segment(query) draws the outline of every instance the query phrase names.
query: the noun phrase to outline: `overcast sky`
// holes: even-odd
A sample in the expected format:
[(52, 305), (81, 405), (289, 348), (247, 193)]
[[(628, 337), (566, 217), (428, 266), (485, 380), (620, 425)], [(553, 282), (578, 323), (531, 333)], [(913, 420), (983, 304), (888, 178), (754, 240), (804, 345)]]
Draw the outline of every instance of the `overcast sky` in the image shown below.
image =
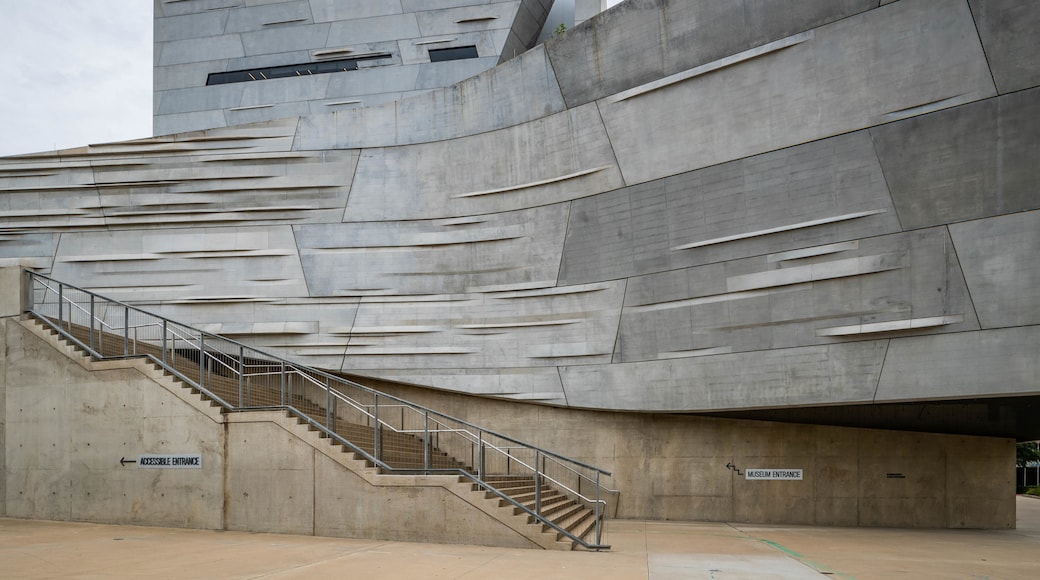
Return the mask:
[(0, 156), (70, 148), (91, 144), (147, 137), (151, 135), (152, 83), (152, 0), (0, 0)]

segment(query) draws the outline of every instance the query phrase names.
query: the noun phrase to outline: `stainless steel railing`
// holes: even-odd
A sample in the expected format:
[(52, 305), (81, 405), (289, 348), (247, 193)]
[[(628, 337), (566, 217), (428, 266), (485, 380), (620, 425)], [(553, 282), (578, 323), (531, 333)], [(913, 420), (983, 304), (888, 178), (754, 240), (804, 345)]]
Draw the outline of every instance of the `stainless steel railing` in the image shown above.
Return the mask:
[[(602, 543), (602, 523), (611, 506), (616, 510), (618, 491), (607, 488), (601, 479), (611, 476), (610, 472), (339, 377), (188, 326), (28, 270), (30, 285), (28, 311), (98, 359), (146, 356), (230, 411), (283, 408), (389, 473), (461, 474), (580, 546), (595, 550), (610, 549)], [(594, 511), (594, 540), (586, 540), (557, 524), (542, 507), (542, 496), (544, 488), (555, 489)], [(504, 493), (488, 480), (503, 475), (531, 477), (534, 482), (534, 500), (528, 505)]]

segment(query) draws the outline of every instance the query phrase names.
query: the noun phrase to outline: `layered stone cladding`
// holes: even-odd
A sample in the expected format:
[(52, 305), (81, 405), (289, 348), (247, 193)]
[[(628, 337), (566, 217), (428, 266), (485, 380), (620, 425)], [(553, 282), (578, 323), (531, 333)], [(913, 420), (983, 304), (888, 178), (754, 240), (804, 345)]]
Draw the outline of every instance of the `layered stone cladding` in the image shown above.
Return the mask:
[[(0, 160), (4, 237), (0, 257), (320, 368), (468, 393), (589, 409), (697, 412), (1036, 395), (1040, 373), (1040, 178), (1040, 42), (1028, 23), (1040, 21), (1040, 4), (997, 0), (627, 1), (547, 42), (457, 84), (417, 94), (413, 83), (379, 92), (393, 102), (340, 109), (325, 106), (337, 74), (311, 95), (308, 80), (268, 81), (302, 97), (267, 109), (229, 110), (266, 103), (258, 83), (240, 83), (238, 95), (192, 111), (176, 109), (172, 79), (196, 69), (233, 70), (246, 60), (364, 43), (356, 37), (331, 40), (337, 3), (316, 1), (250, 5), (249, 15), (308, 8), (306, 26), (266, 30), (259, 19), (231, 26), (237, 9), (193, 10), (205, 1), (157, 3), (157, 29), (180, 30), (176, 18), (219, 21), (208, 40), (157, 37), (157, 133), (210, 114), (219, 128)], [(422, 18), (407, 2), (359, 2), (368, 18)], [(397, 68), (419, 79), (427, 65), (402, 61)], [(308, 44), (295, 34), (322, 28), (323, 42)], [(240, 124), (271, 108), (283, 118)], [(499, 53), (509, 33), (490, 30)]]

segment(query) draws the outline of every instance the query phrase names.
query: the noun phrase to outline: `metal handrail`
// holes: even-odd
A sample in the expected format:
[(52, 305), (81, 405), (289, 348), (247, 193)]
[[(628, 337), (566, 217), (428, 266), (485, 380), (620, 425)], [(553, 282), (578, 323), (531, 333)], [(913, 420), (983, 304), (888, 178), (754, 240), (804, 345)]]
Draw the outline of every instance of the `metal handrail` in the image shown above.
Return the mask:
[[(30, 303), (26, 311), (33, 313), (97, 359), (135, 356), (140, 343), (162, 348), (162, 359), (149, 353), (145, 356), (201, 391), (228, 410), (239, 411), (263, 408), (285, 408), (386, 471), (456, 472), (474, 481), (573, 541), (591, 549), (610, 549), (601, 543), (602, 520), (607, 501), (599, 497), (601, 493), (619, 493), (602, 485), (601, 476), (612, 476), (608, 471), (496, 432), (326, 372), (306, 367), (227, 338), (199, 330), (117, 300), (113, 300), (35, 272), (25, 271), (31, 280)], [(596, 542), (588, 542), (563, 529), (540, 513), (538, 497), (542, 482), (548, 482), (594, 507)], [(506, 473), (512, 464), (522, 466), (534, 474), (536, 486), (535, 510), (531, 510), (486, 482), (485, 462), (488, 452), (506, 457)], [(382, 430), (396, 433), (423, 434), (423, 469), (393, 467), (381, 459), (380, 443)], [(373, 452), (369, 453), (337, 433), (333, 421), (338, 419), (337, 402), (342, 402), (371, 421), (376, 443)], [(474, 474), (463, 468), (433, 468), (431, 461), (431, 434), (443, 441), (442, 434), (458, 436), (471, 455)], [(94, 342), (94, 332), (107, 330), (118, 338), (122, 332), (124, 345), (122, 357), (107, 357), (72, 335), (73, 308), (89, 317), (90, 343)], [(243, 390), (246, 377), (280, 377), (281, 406), (262, 407), (243, 404)], [(325, 398), (325, 425), (297, 408), (288, 397), (302, 396), (293, 385), (292, 375), (298, 375)], [(198, 380), (186, 376), (166, 360), (168, 351), (177, 356), (178, 342), (198, 355)], [(211, 376), (239, 378), (238, 407), (208, 389), (207, 371)], [(545, 472), (545, 461), (550, 460), (575, 478), (578, 490)], [(58, 325), (36, 308), (37, 283), (45, 295), (39, 306), (58, 305)], [(114, 326), (95, 314), (95, 299), (103, 300), (105, 314), (122, 315), (124, 324)], [(139, 339), (137, 329), (150, 327), (161, 328), (161, 340)], [(361, 402), (333, 387), (334, 383), (373, 398), (373, 404)], [(67, 295), (64, 290), (79, 292), (91, 297), (89, 311)], [(535, 454), (534, 466), (509, 453), (517, 448)], [(380, 410), (401, 408), (399, 429)], [(580, 493), (583, 481), (589, 482), (596, 490), (595, 499)], [(422, 420), (423, 428), (406, 428), (405, 410), (412, 412), (410, 421)], [(70, 303), (68, 332), (62, 328), (63, 303)], [(152, 322), (130, 325), (130, 313), (151, 318)], [(261, 364), (246, 364), (245, 350)], [(56, 303), (45, 302), (48, 291), (59, 297)], [(131, 327), (134, 331), (132, 353), (129, 344)], [(173, 349), (167, 349), (167, 339), (172, 336)], [(496, 445), (491, 439), (504, 441), (508, 445)], [(263, 370), (247, 374), (246, 368)], [(265, 388), (280, 390), (268, 383)], [(211, 344), (221, 345), (218, 351)]]

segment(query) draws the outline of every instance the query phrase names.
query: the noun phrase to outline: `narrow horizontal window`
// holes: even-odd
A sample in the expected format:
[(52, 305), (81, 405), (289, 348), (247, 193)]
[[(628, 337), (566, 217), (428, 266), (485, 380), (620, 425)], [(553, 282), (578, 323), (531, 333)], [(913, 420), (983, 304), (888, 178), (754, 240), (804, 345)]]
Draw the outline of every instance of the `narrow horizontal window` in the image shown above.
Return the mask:
[(387, 53), (377, 53), (364, 55), (343, 59), (270, 67), (265, 67), (219, 73), (211, 73), (207, 79), (207, 85), (214, 85), (300, 76), (304, 76), (357, 70), (359, 61), (389, 58), (393, 55)]
[(463, 59), (478, 58), (478, 53), (475, 46), (464, 46), (462, 47), (457, 47), (438, 49), (429, 49), (429, 54), (431, 62), (438, 62)]

